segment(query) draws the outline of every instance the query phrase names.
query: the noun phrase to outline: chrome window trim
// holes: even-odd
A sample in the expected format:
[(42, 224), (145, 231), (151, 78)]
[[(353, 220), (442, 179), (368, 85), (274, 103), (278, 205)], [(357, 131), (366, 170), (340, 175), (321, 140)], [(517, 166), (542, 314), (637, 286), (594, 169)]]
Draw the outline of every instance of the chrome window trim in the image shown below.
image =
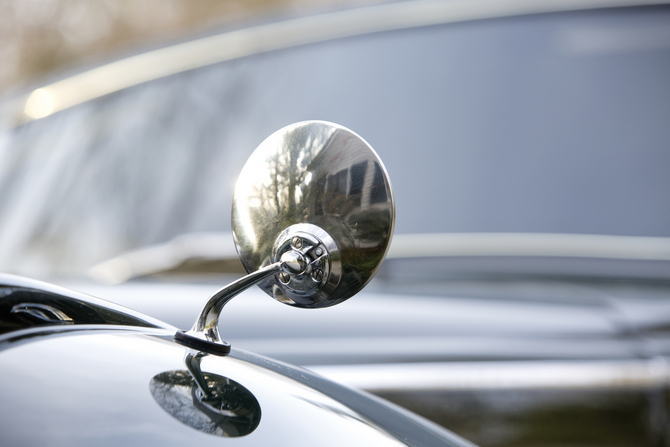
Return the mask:
[(670, 261), (670, 238), (666, 237), (629, 236), (586, 234), (543, 233), (428, 233), (424, 234), (403, 234), (394, 236), (387, 258), (444, 257), (489, 256), (595, 258), (625, 260)]
[(416, 27), (474, 20), (541, 13), (635, 6), (667, 4), (668, 0), (548, 0), (540, 2), (533, 0), (419, 0), (417, 1), (392, 3), (346, 10), (284, 21), (232, 31), (167, 47), (119, 60), (41, 87), (17, 99), (16, 110), (10, 113), (10, 119), (17, 125), (47, 116), (82, 103), (146, 82), (193, 69), (221, 62), (270, 51), (346, 37)]
[(670, 384), (670, 366), (666, 358), (657, 357), (650, 359), (640, 360), (584, 361), (503, 361), (481, 362), (450, 362), (428, 363), (309, 366), (305, 367), (331, 380), (359, 389), (376, 392), (441, 391), (465, 391), (509, 389), (636, 389), (666, 386)]
[[(670, 261), (670, 237), (627, 236), (613, 235), (549, 233), (446, 233), (394, 234), (386, 259), (454, 257), (535, 257), (604, 259), (634, 261)], [(237, 254), (231, 232), (185, 233), (166, 243), (141, 248), (115, 257), (93, 266), (88, 272), (90, 277), (106, 283), (118, 284), (137, 277), (159, 273), (175, 268), (190, 259), (238, 261)]]

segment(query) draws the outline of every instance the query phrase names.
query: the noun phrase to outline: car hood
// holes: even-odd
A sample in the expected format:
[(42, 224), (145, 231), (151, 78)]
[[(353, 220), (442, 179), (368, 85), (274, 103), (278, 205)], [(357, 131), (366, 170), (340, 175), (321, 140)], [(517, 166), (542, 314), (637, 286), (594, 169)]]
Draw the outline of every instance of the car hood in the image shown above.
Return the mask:
[(193, 395), (196, 391), (185, 365), (186, 348), (169, 341), (172, 334), (153, 332), (141, 333), (124, 330), (86, 330), (64, 334), (44, 336), (2, 351), (0, 361), (3, 371), (0, 387), (4, 402), (0, 424), (4, 442), (11, 445), (181, 445), (194, 443), (198, 445), (220, 445), (224, 438), (236, 438), (237, 445), (267, 445), (280, 441), (284, 445), (405, 445), (398, 438), (410, 437), (419, 445), (470, 445), (455, 436), (401, 410), (391, 408), (377, 400), (329, 382), (312, 373), (237, 350), (225, 357), (207, 356), (201, 360), (202, 370), (209, 383), (225, 384), (230, 415), (217, 418), (196, 402)]
[(417, 416), (377, 398), (334, 383), (309, 371), (237, 349), (226, 355), (213, 355), (178, 344), (174, 339), (176, 328), (131, 310), (126, 313), (120, 306), (51, 285), (3, 274), (0, 301), (2, 308), (0, 343), (0, 392), (4, 399), (0, 411), (0, 431), (9, 445), (149, 445), (219, 444), (226, 439), (239, 445), (377, 445), (468, 446), (472, 444)]

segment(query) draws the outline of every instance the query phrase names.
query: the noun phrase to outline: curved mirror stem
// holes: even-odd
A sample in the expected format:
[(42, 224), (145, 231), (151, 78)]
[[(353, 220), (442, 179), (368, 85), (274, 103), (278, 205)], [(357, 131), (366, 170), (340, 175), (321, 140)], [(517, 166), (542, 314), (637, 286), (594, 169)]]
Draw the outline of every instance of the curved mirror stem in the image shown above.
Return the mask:
[(218, 319), (221, 311), (228, 301), (240, 293), (263, 279), (282, 271), (284, 263), (280, 261), (262, 268), (239, 279), (224, 287), (215, 293), (209, 300), (204, 307), (191, 330), (185, 334), (216, 343), (221, 343), (218, 326)]
[(206, 399), (211, 396), (211, 392), (201, 369), (201, 359), (209, 354), (189, 349), (186, 353), (184, 359), (185, 366), (202, 394), (202, 398)]

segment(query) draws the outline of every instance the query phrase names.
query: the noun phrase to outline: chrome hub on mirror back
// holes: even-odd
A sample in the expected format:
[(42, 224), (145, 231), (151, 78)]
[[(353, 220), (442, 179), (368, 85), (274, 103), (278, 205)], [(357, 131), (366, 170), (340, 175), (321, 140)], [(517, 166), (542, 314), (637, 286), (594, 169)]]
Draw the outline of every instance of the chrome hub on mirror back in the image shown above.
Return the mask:
[[(309, 304), (303, 299), (307, 296), (310, 301), (318, 301), (320, 295), (325, 300), (340, 282), (342, 270), (338, 247), (333, 239), (323, 229), (311, 224), (295, 224), (283, 231), (276, 241), (272, 258), (273, 262), (284, 262), (287, 267), (278, 276), (279, 281), (273, 285), (272, 292), (274, 298), (287, 304)], [(292, 261), (293, 257), (300, 261)]]

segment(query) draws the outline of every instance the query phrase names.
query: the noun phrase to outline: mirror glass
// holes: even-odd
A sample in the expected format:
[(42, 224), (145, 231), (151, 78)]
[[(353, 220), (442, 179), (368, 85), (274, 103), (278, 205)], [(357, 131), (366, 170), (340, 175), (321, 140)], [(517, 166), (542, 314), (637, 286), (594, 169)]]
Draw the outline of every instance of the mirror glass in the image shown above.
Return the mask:
[[(304, 235), (301, 251), (306, 245), (312, 251), (303, 253), (309, 266), (316, 262), (322, 249), (329, 249), (330, 260), (319, 259), (320, 265), (304, 273), (316, 283), (315, 287), (307, 287), (299, 275), (291, 280), (286, 276), (276, 275), (260, 282), (259, 286), (271, 296), (289, 305), (313, 308), (334, 305), (351, 297), (367, 284), (379, 267), (389, 247), (394, 228), (395, 206), (389, 178), (379, 157), (366, 141), (350, 130), (330, 122), (310, 121), (290, 125), (273, 134), (260, 144), (242, 170), (236, 185), (232, 211), (232, 226), (235, 243), (245, 270), (252, 272), (278, 261), (277, 257), (289, 249), (297, 249), (291, 238), (298, 234)], [(316, 237), (317, 243), (310, 241), (309, 235)]]

